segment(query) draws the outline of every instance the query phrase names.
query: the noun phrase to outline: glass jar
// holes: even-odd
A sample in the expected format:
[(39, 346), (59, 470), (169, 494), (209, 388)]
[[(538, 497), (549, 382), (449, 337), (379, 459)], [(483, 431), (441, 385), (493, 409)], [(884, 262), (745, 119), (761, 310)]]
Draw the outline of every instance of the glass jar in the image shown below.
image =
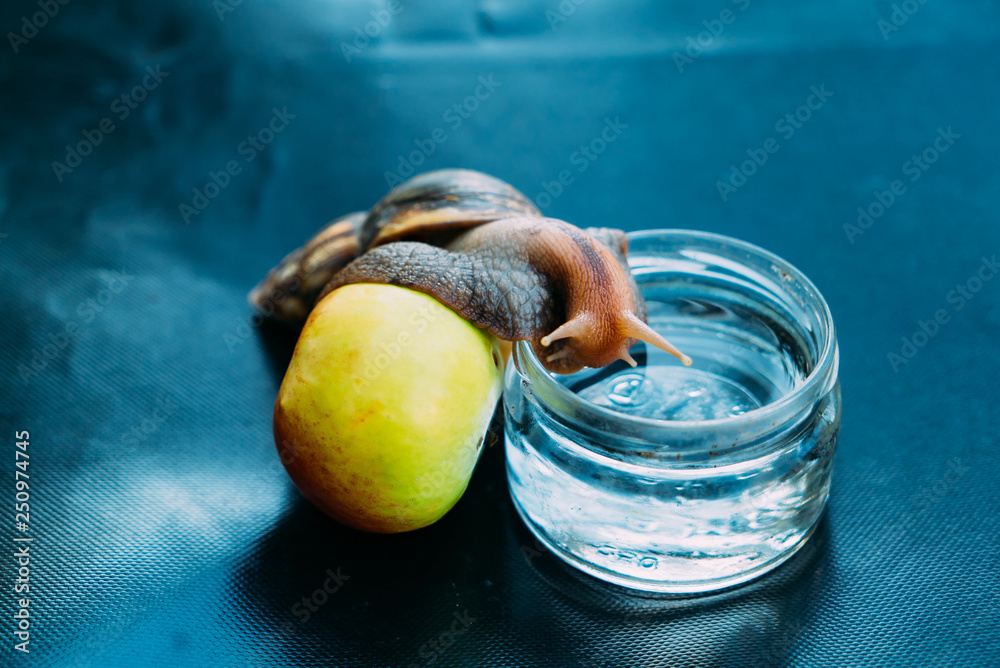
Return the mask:
[(657, 230), (629, 234), (629, 263), (647, 304), (649, 324), (694, 360), (691, 368), (653, 347), (639, 342), (630, 352), (639, 365), (633, 369), (623, 362), (564, 376), (547, 373), (528, 343), (517, 343), (505, 379), (505, 436), (509, 486), (517, 511), (537, 538), (563, 560), (601, 579), (635, 589), (680, 594), (715, 591), (753, 579), (787, 560), (810, 537), (828, 497), (833, 456), (841, 419), (837, 345), (831, 313), (820, 293), (801, 272), (771, 253), (741, 241), (709, 233), (679, 230)]

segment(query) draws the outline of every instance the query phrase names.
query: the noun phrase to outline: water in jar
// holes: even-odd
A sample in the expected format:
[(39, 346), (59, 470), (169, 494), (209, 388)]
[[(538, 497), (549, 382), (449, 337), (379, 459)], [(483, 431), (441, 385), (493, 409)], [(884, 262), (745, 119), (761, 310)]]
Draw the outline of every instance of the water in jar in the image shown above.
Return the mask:
[[(532, 406), (509, 406), (506, 427), (509, 478), (516, 507), (535, 534), (562, 558), (603, 578), (624, 585), (671, 592), (706, 591), (740, 583), (791, 555), (815, 524), (828, 495), (830, 461), (837, 427), (832, 393), (830, 399), (810, 413), (793, 434), (773, 446), (716, 442), (705, 453), (676, 452), (666, 443), (610, 464), (606, 455), (581, 445), (573, 435)], [(679, 422), (694, 422), (743, 415), (787, 395), (806, 379), (811, 363), (809, 348), (781, 313), (722, 288), (692, 287), (683, 281), (648, 280), (641, 286), (648, 305), (648, 322), (695, 361), (686, 368), (669, 355), (640, 342), (630, 353), (640, 365), (634, 369), (623, 363), (554, 378), (584, 400), (623, 414)], [(728, 448), (756, 447), (753, 457), (729, 455)], [(507, 382), (519, 382), (516, 370)]]

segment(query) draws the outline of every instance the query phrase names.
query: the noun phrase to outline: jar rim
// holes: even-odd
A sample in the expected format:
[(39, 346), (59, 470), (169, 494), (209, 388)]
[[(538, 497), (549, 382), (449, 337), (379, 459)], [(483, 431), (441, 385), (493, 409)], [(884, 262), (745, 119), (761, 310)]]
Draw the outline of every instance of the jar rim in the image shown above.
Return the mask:
[[(575, 413), (591, 414), (607, 423), (625, 423), (641, 428), (653, 429), (665, 432), (686, 432), (712, 430), (734, 430), (747, 435), (753, 433), (782, 427), (788, 414), (797, 413), (816, 402), (832, 388), (836, 381), (838, 362), (838, 351), (834, 321), (828, 304), (814, 284), (799, 270), (786, 260), (756, 245), (727, 236), (703, 231), (679, 229), (653, 229), (627, 233), (630, 247), (634, 241), (661, 239), (665, 237), (680, 237), (727, 246), (756, 256), (771, 263), (772, 267), (799, 284), (814, 302), (810, 306), (817, 313), (821, 340), (815, 364), (801, 383), (785, 395), (774, 401), (739, 415), (707, 420), (663, 420), (626, 414), (587, 401), (556, 380), (544, 367), (536, 355), (530, 342), (518, 341), (514, 347), (519, 361), (523, 361), (533, 383), (539, 384), (572, 407)], [(563, 415), (576, 423), (580, 416)]]

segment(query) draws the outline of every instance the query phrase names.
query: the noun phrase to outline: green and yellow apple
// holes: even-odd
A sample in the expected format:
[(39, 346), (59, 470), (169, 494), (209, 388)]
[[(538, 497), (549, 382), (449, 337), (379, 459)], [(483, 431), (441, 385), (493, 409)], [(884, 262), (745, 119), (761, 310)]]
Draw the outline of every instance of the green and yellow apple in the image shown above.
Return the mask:
[(453, 507), (465, 490), (478, 459), (501, 389), (504, 354), (497, 339), (426, 294), (395, 286), (376, 284), (351, 284), (331, 292), (316, 305), (302, 331), (278, 395), (274, 415), (274, 435), (287, 470), (299, 490), (320, 509), (342, 523), (367, 531), (389, 533), (413, 530), (434, 523)]

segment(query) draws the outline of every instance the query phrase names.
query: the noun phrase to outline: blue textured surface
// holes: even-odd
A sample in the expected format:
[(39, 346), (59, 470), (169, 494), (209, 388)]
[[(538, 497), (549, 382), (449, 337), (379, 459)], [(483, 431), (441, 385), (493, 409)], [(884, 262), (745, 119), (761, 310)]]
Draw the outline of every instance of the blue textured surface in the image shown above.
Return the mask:
[[(246, 0), (220, 15), (219, 1), (115, 3), (71, 0), (28, 40), (0, 48), (0, 368), (1, 554), (13, 552), (13, 431), (31, 432), (32, 632), (29, 656), (13, 651), (14, 559), (0, 557), (0, 663), (18, 666), (920, 666), (993, 666), (1000, 663), (1000, 593), (997, 582), (1000, 280), (988, 280), (968, 299), (955, 292), (1000, 252), (999, 9), (992, 2), (635, 2), (407, 2), (359, 53), (343, 51), (384, 3)], [(547, 214), (584, 226), (697, 228), (742, 238), (776, 252), (806, 272), (824, 293), (838, 322), (845, 412), (828, 514), (812, 543), (790, 563), (752, 586), (710, 599), (664, 603), (592, 587), (535, 549), (509, 505), (500, 448), (489, 449), (465, 498), (443, 522), (410, 536), (365, 536), (337, 527), (301, 501), (277, 463), (270, 432), (271, 406), (291, 347), (287, 336), (252, 324), (245, 293), (274, 262), (334, 215), (370, 206), (386, 189), (386, 176), (438, 127), (447, 136), (417, 169), (463, 166), (494, 173), (537, 200)], [(202, 212), (185, 221), (179, 207), (232, 159), (240, 170)], [(114, 129), (69, 173), (52, 165), (105, 118)], [(268, 125), (275, 107), (295, 116), (253, 160), (241, 142)], [(350, 578), (306, 622), (296, 604), (339, 571)], [(771, 138), (767, 161), (723, 199), (718, 185)], [(896, 180), (898, 196), (862, 233), (846, 228)], [(0, 8), (2, 32), (20, 32), (39, 5), (15, 1)], [(167, 74), (124, 119), (121, 97), (158, 66)], [(905, 364), (890, 359), (935, 313), (944, 321)], [(924, 172), (908, 163), (949, 129), (958, 136)], [(593, 160), (578, 151), (617, 119), (621, 133)], [(455, 612), (477, 618), (446, 648), (427, 644), (452, 627)], [(477, 91), (482, 76), (495, 87), (465, 119), (451, 109)], [(564, 169), (574, 181), (555, 198), (539, 197)], [(71, 340), (25, 374), (71, 322)], [(813, 87), (832, 94), (804, 111)], [(796, 128), (781, 119), (796, 112), (807, 118)]]

